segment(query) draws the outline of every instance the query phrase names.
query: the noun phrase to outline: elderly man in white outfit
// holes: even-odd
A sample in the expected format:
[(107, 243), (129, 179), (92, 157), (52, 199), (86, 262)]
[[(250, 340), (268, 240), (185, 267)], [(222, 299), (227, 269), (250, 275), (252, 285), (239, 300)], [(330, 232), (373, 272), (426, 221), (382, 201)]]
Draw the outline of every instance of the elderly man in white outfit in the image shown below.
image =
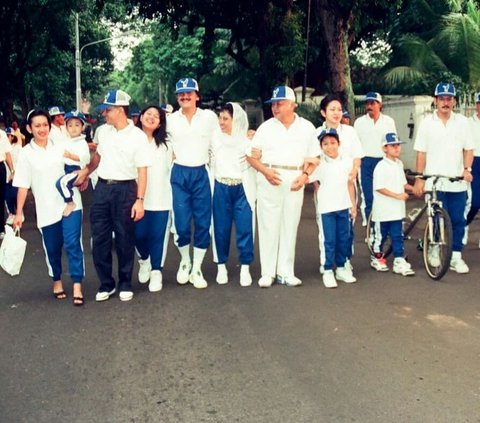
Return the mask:
[(267, 102), (271, 103), (273, 117), (262, 124), (256, 132), (251, 146), (261, 151), (261, 159), (252, 156), (252, 152), (247, 150), (248, 160), (257, 171), (257, 209), (261, 271), (262, 275), (258, 283), (260, 287), (270, 287), (276, 278), (278, 282), (290, 286), (299, 286), (303, 282), (294, 275), (294, 266), (296, 239), (303, 201), (304, 187), (317, 164), (320, 151), (315, 129), (312, 123), (295, 114), (296, 102), (295, 94), (291, 88), (284, 86), (274, 88), (272, 98)]

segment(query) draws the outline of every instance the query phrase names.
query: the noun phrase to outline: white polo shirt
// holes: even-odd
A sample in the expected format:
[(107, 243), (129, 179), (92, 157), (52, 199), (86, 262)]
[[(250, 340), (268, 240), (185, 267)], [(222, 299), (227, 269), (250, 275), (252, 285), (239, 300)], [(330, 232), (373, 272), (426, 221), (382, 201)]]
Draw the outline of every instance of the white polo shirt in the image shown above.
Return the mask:
[(64, 149), (78, 156), (80, 160), (78, 161), (72, 160), (64, 157), (65, 164), (79, 166), (83, 169), (90, 161), (90, 152), (84, 135), (79, 136), (74, 138), (67, 138), (65, 142)]
[(376, 165), (373, 175), (373, 195), (372, 218), (373, 222), (383, 222), (401, 220), (406, 216), (406, 205), (405, 201), (392, 198), (378, 192), (379, 189), (387, 189), (395, 193), (401, 193), (405, 192), (405, 186), (407, 182), (404, 171), (404, 167), (401, 160), (392, 160), (385, 157)]
[(397, 133), (394, 120), (389, 116), (380, 113), (379, 119), (376, 122), (367, 114), (359, 118), (355, 121), (354, 126), (362, 145), (364, 155), (367, 157), (371, 157), (382, 158), (384, 155), (382, 144), (384, 137), (386, 133)]
[(250, 143), (247, 137), (235, 137), (222, 132), (218, 132), (213, 136), (212, 151), (214, 159), (214, 176), (218, 178), (230, 178), (241, 179), (246, 166), (245, 151)]
[(102, 157), (97, 170), (99, 178), (117, 180), (131, 180), (137, 178), (137, 168), (150, 166), (152, 162), (151, 151), (147, 137), (145, 133), (129, 121), (127, 126), (119, 131), (113, 125), (105, 125), (99, 132), (97, 153)]
[(475, 114), (469, 118), (470, 129), (474, 144), (474, 153), (475, 157), (480, 157), (480, 120), (477, 114)]
[(174, 162), (180, 165), (191, 167), (201, 166), (209, 163), (209, 153), (213, 136), (215, 132), (220, 131), (217, 115), (210, 110), (197, 109), (190, 122), (188, 120), (181, 109), (168, 116), (167, 117), (167, 130), (169, 139), (172, 144), (175, 157)]
[(10, 153), (12, 151), (12, 147), (5, 132), (4, 131), (0, 129), (0, 162), (4, 162), (6, 159), (6, 153)]
[(149, 142), (150, 157), (152, 158), (152, 165), (147, 170), (147, 185), (144, 200), (144, 209), (152, 211), (172, 210), (172, 191), (170, 181), (170, 174), (173, 156), (173, 149), (169, 141), (166, 145), (161, 144), (158, 148), (153, 140)]
[(340, 155), (335, 159), (327, 156), (323, 156), (319, 165), (311, 175), (310, 181), (318, 180), (320, 183), (316, 198), (317, 204), (317, 211), (321, 214), (348, 209), (352, 207), (352, 204), (348, 188), (348, 183), (349, 175), (353, 165), (352, 157)]
[[(426, 164), (424, 174), (438, 174), (453, 177), (462, 176), (464, 171), (464, 162), (463, 158), (464, 150), (470, 150), (475, 148), (468, 119), (462, 115), (453, 112), (446, 125), (439, 119), (436, 110), (433, 114), (426, 116), (420, 124), (414, 145), (414, 150), (426, 153)], [(448, 192), (459, 192), (467, 190), (467, 183), (463, 181), (452, 182), (442, 179), (437, 185), (437, 189)], [(430, 189), (431, 181), (427, 181), (426, 189)]]
[[(21, 149), (14, 175), (13, 186), (24, 188), (31, 189), (34, 196), (35, 202), (37, 221), (37, 226), (41, 228), (58, 222), (62, 219), (65, 206), (65, 202), (56, 188), (56, 182), (60, 177), (64, 175), (64, 165), (63, 154), (64, 150), (61, 145), (55, 145), (50, 139), (45, 148), (38, 146), (34, 140)], [(73, 190), (74, 194), (73, 199), (76, 205), (75, 210), (82, 210), (82, 202), (80, 194), (76, 186)]]
[[(363, 149), (360, 140), (356, 131), (353, 127), (349, 125), (339, 124), (336, 130), (339, 136), (340, 143), (339, 148), (339, 154), (349, 157), (353, 159), (360, 159), (364, 157)], [(325, 124), (317, 128), (317, 138), (322, 131), (327, 129)], [(323, 150), (322, 153), (323, 156)]]
[(295, 114), (295, 118), (292, 124), (287, 128), (276, 118), (271, 118), (260, 125), (256, 132), (252, 141), (252, 147), (259, 148), (262, 152), (261, 163), (289, 166), (303, 166), (305, 158), (320, 156), (321, 151), (317, 137), (315, 128), (311, 122)]
[(69, 136), (66, 130), (65, 124), (60, 127), (57, 126), (52, 124), (50, 130), (49, 137), (54, 143), (58, 142), (62, 142), (66, 140)]

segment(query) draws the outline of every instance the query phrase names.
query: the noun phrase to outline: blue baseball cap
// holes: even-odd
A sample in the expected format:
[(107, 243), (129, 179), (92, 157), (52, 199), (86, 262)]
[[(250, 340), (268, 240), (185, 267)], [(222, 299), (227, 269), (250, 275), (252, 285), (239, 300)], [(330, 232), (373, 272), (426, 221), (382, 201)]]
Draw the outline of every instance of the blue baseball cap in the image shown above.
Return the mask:
[(188, 78), (183, 78), (179, 80), (176, 84), (176, 88), (175, 92), (176, 94), (180, 93), (191, 92), (195, 91), (198, 92), (199, 91), (199, 87), (198, 83), (195, 79), (186, 77)]
[(13, 128), (11, 127), (7, 127), (6, 129), (5, 127), (5, 132), (7, 135), (11, 135), (15, 136), (15, 132)]
[(392, 145), (405, 144), (405, 142), (401, 141), (398, 137), (396, 133), (386, 133), (383, 140), (382, 145), (383, 146)]
[(337, 139), (338, 142), (339, 140), (339, 135), (336, 129), (334, 128), (328, 128), (323, 130), (321, 130), (323, 131), (319, 134), (318, 139), (320, 142), (321, 143), (323, 139), (327, 136), (331, 136)]
[(58, 115), (64, 115), (65, 113), (63, 107), (59, 106), (52, 106), (48, 108), (48, 112), (51, 117)]
[(365, 101), (365, 102), (370, 101), (376, 101), (380, 103), (382, 103), (382, 96), (377, 92), (369, 92), (366, 94)]
[(130, 113), (130, 116), (139, 116), (140, 114), (140, 110), (137, 108), (133, 108)]
[(342, 117), (351, 118), (351, 116), (347, 109), (343, 109), (342, 116)]
[(434, 95), (435, 97), (440, 96), (448, 96), (455, 97), (456, 95), (456, 90), (453, 84), (451, 83), (439, 82), (436, 86)]
[(272, 97), (264, 103), (272, 103), (284, 100), (288, 100), (291, 101), (296, 102), (296, 96), (294, 90), (287, 86), (278, 86), (276, 87), (275, 87), (272, 93)]
[(79, 119), (84, 124), (86, 123), (86, 119), (85, 115), (81, 112), (77, 111), (71, 111), (67, 113), (66, 113), (64, 118), (66, 123), (70, 119), (74, 118)]
[(97, 107), (98, 110), (104, 110), (112, 107), (119, 106), (128, 106), (131, 98), (127, 93), (121, 90), (109, 90), (107, 94), (105, 95), (104, 102)]

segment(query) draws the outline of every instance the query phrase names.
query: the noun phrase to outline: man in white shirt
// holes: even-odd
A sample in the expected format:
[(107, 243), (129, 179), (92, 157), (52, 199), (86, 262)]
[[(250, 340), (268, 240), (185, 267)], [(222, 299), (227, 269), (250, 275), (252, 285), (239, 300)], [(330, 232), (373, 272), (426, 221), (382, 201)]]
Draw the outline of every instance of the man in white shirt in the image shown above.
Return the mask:
[[(197, 105), (199, 101), (199, 87), (197, 81), (192, 78), (182, 78), (176, 84), (176, 91), (177, 99), (180, 109), (167, 117), (167, 130), (169, 139), (172, 144), (174, 155), (174, 162), (171, 173), (171, 180), (173, 199), (173, 215), (175, 234), (175, 241), (181, 256), (181, 260), (177, 274), (177, 282), (181, 284), (192, 283), (196, 289), (207, 288), (207, 283), (202, 274), (201, 267), (206, 252), (210, 244), (211, 204), (212, 199), (209, 176), (206, 166), (209, 161), (209, 153), (213, 136), (216, 131), (220, 131), (217, 117), (213, 111), (200, 109)], [(190, 257), (191, 229), (192, 221), (194, 226), (193, 243), (193, 266)]]
[(64, 141), (64, 139), (68, 137), (67, 130), (66, 132), (65, 122), (64, 118), (65, 114), (63, 107), (59, 106), (53, 106), (48, 108), (48, 112), (51, 118), (51, 128), (50, 132), (49, 137), (54, 143), (58, 141)]
[(362, 193), (362, 214), (364, 226), (370, 214), (373, 201), (373, 172), (377, 164), (383, 157), (382, 143), (386, 133), (397, 133), (394, 120), (381, 112), (382, 108), (382, 96), (377, 92), (368, 92), (365, 99), (365, 106), (366, 114), (355, 121), (354, 127), (361, 141), (364, 154), (361, 164), (360, 178)]
[[(458, 273), (469, 273), (469, 268), (463, 260), (461, 254), (463, 247), (463, 239), (465, 228), (465, 212), (467, 193), (467, 183), (472, 181), (472, 167), (474, 145), (469, 123), (467, 118), (454, 112), (456, 91), (454, 85), (450, 83), (438, 83), (435, 89), (435, 100), (436, 110), (421, 122), (415, 141), (414, 148), (417, 152), (416, 163), (416, 171), (430, 175), (442, 175), (452, 177), (463, 176), (464, 180), (453, 182), (444, 179), (440, 181), (437, 190), (438, 197), (449, 214), (452, 222), (453, 238), (452, 256), (450, 268)], [(417, 179), (414, 186), (414, 193), (419, 196), (425, 192), (425, 181)], [(431, 261), (437, 261), (433, 250), (429, 255)]]
[(278, 282), (290, 286), (298, 286), (303, 282), (294, 273), (295, 249), (298, 225), (300, 220), (305, 185), (316, 166), (321, 152), (314, 125), (295, 113), (296, 99), (294, 91), (288, 86), (279, 86), (274, 89), (270, 100), (273, 117), (262, 124), (256, 132), (252, 141), (252, 147), (261, 151), (261, 159), (252, 156), (251, 151), (247, 151), (249, 163), (257, 170), (257, 209), (260, 257), (262, 275), (258, 282), (260, 287), (270, 287), (276, 278)]
[(96, 296), (96, 301), (105, 301), (116, 292), (115, 280), (112, 275), (112, 230), (115, 235), (115, 243), (118, 261), (118, 287), (120, 300), (129, 302), (133, 297), (131, 283), (134, 261), (135, 222), (141, 219), (144, 214), (143, 203), (147, 180), (147, 168), (151, 163), (150, 151), (147, 135), (127, 119), (130, 96), (121, 90), (112, 90), (107, 93), (104, 101), (99, 107), (108, 124), (100, 131), (98, 147), (89, 165), (78, 173), (77, 184), (82, 184), (86, 177), (98, 167), (98, 182), (95, 188), (90, 213), (93, 261), (100, 280), (100, 286)]

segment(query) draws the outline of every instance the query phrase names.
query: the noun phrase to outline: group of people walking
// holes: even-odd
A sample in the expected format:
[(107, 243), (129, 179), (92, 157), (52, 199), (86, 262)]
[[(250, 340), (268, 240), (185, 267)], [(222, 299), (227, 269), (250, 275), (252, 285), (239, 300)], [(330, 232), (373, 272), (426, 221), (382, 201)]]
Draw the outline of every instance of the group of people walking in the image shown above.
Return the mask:
[[(325, 123), (319, 128), (295, 113), (297, 104), (294, 91), (286, 86), (276, 86), (269, 101), (273, 117), (261, 124), (250, 140), (247, 115), (238, 103), (226, 103), (218, 114), (199, 108), (200, 90), (195, 78), (183, 78), (178, 81), (175, 90), (179, 109), (173, 113), (153, 104), (141, 110), (136, 125), (129, 118), (130, 95), (120, 90), (110, 90), (99, 107), (106, 123), (95, 130), (95, 143), (88, 145), (82, 134), (85, 123), (84, 114), (74, 111), (66, 114), (59, 106), (46, 111), (35, 109), (27, 115), (27, 128), (33, 140), (19, 152), (14, 164), (11, 158), (12, 145), (0, 142), (0, 159), (6, 162), (17, 198), (11, 210), (13, 226), (22, 227), (28, 189), (32, 190), (49, 273), (53, 281), (53, 294), (58, 300), (67, 298), (62, 279), (61, 252), (65, 248), (73, 287), (73, 305), (83, 306), (84, 257), (82, 243), (82, 203), (80, 191), (87, 188), (89, 176), (97, 175), (90, 212), (93, 261), (100, 283), (95, 300), (104, 302), (117, 292), (122, 302), (133, 299), (132, 278), (136, 254), (138, 258), (138, 282), (148, 283), (151, 293), (162, 290), (162, 270), (171, 231), (180, 256), (176, 279), (178, 284), (192, 283), (195, 288), (206, 288), (208, 284), (202, 273), (202, 263), (212, 240), (213, 256), (217, 266), (216, 282), (223, 285), (229, 281), (228, 263), (232, 228), (234, 223), (240, 268), (239, 281), (241, 286), (251, 286), (250, 264), (254, 261), (255, 227), (258, 231), (261, 272), (257, 285), (267, 288), (275, 282), (296, 287), (303, 283), (294, 270), (297, 234), (306, 184), (313, 183), (320, 249), (319, 263), (324, 285), (328, 288), (337, 287), (337, 280), (353, 284), (353, 227), (360, 201), (364, 221), (370, 214), (378, 229), (375, 253), (369, 265), (377, 271), (389, 270), (381, 248), (387, 237), (391, 237), (394, 255), (393, 272), (406, 276), (415, 274), (404, 256), (402, 225), (408, 191), (421, 196), (426, 188), (419, 179), (413, 187), (406, 182), (400, 157), (400, 143), (393, 119), (381, 113), (382, 99), (380, 93), (370, 92), (365, 97), (366, 115), (357, 119), (353, 127), (343, 123), (345, 108), (341, 97), (327, 94), (319, 108)], [(473, 157), (474, 148), (480, 145), (480, 94), (477, 98), (477, 115), (470, 119), (453, 112), (456, 93), (453, 84), (439, 83), (435, 90), (436, 110), (421, 123), (415, 142), (418, 172), (440, 173), (446, 176), (463, 176), (464, 181), (443, 183), (439, 195), (452, 219), (454, 239), (451, 269), (463, 274), (469, 270), (461, 255), (466, 221), (468, 182), (472, 182), (470, 222), (480, 207), (480, 165)], [(113, 276), (112, 257), (113, 236), (118, 260), (118, 277)]]

